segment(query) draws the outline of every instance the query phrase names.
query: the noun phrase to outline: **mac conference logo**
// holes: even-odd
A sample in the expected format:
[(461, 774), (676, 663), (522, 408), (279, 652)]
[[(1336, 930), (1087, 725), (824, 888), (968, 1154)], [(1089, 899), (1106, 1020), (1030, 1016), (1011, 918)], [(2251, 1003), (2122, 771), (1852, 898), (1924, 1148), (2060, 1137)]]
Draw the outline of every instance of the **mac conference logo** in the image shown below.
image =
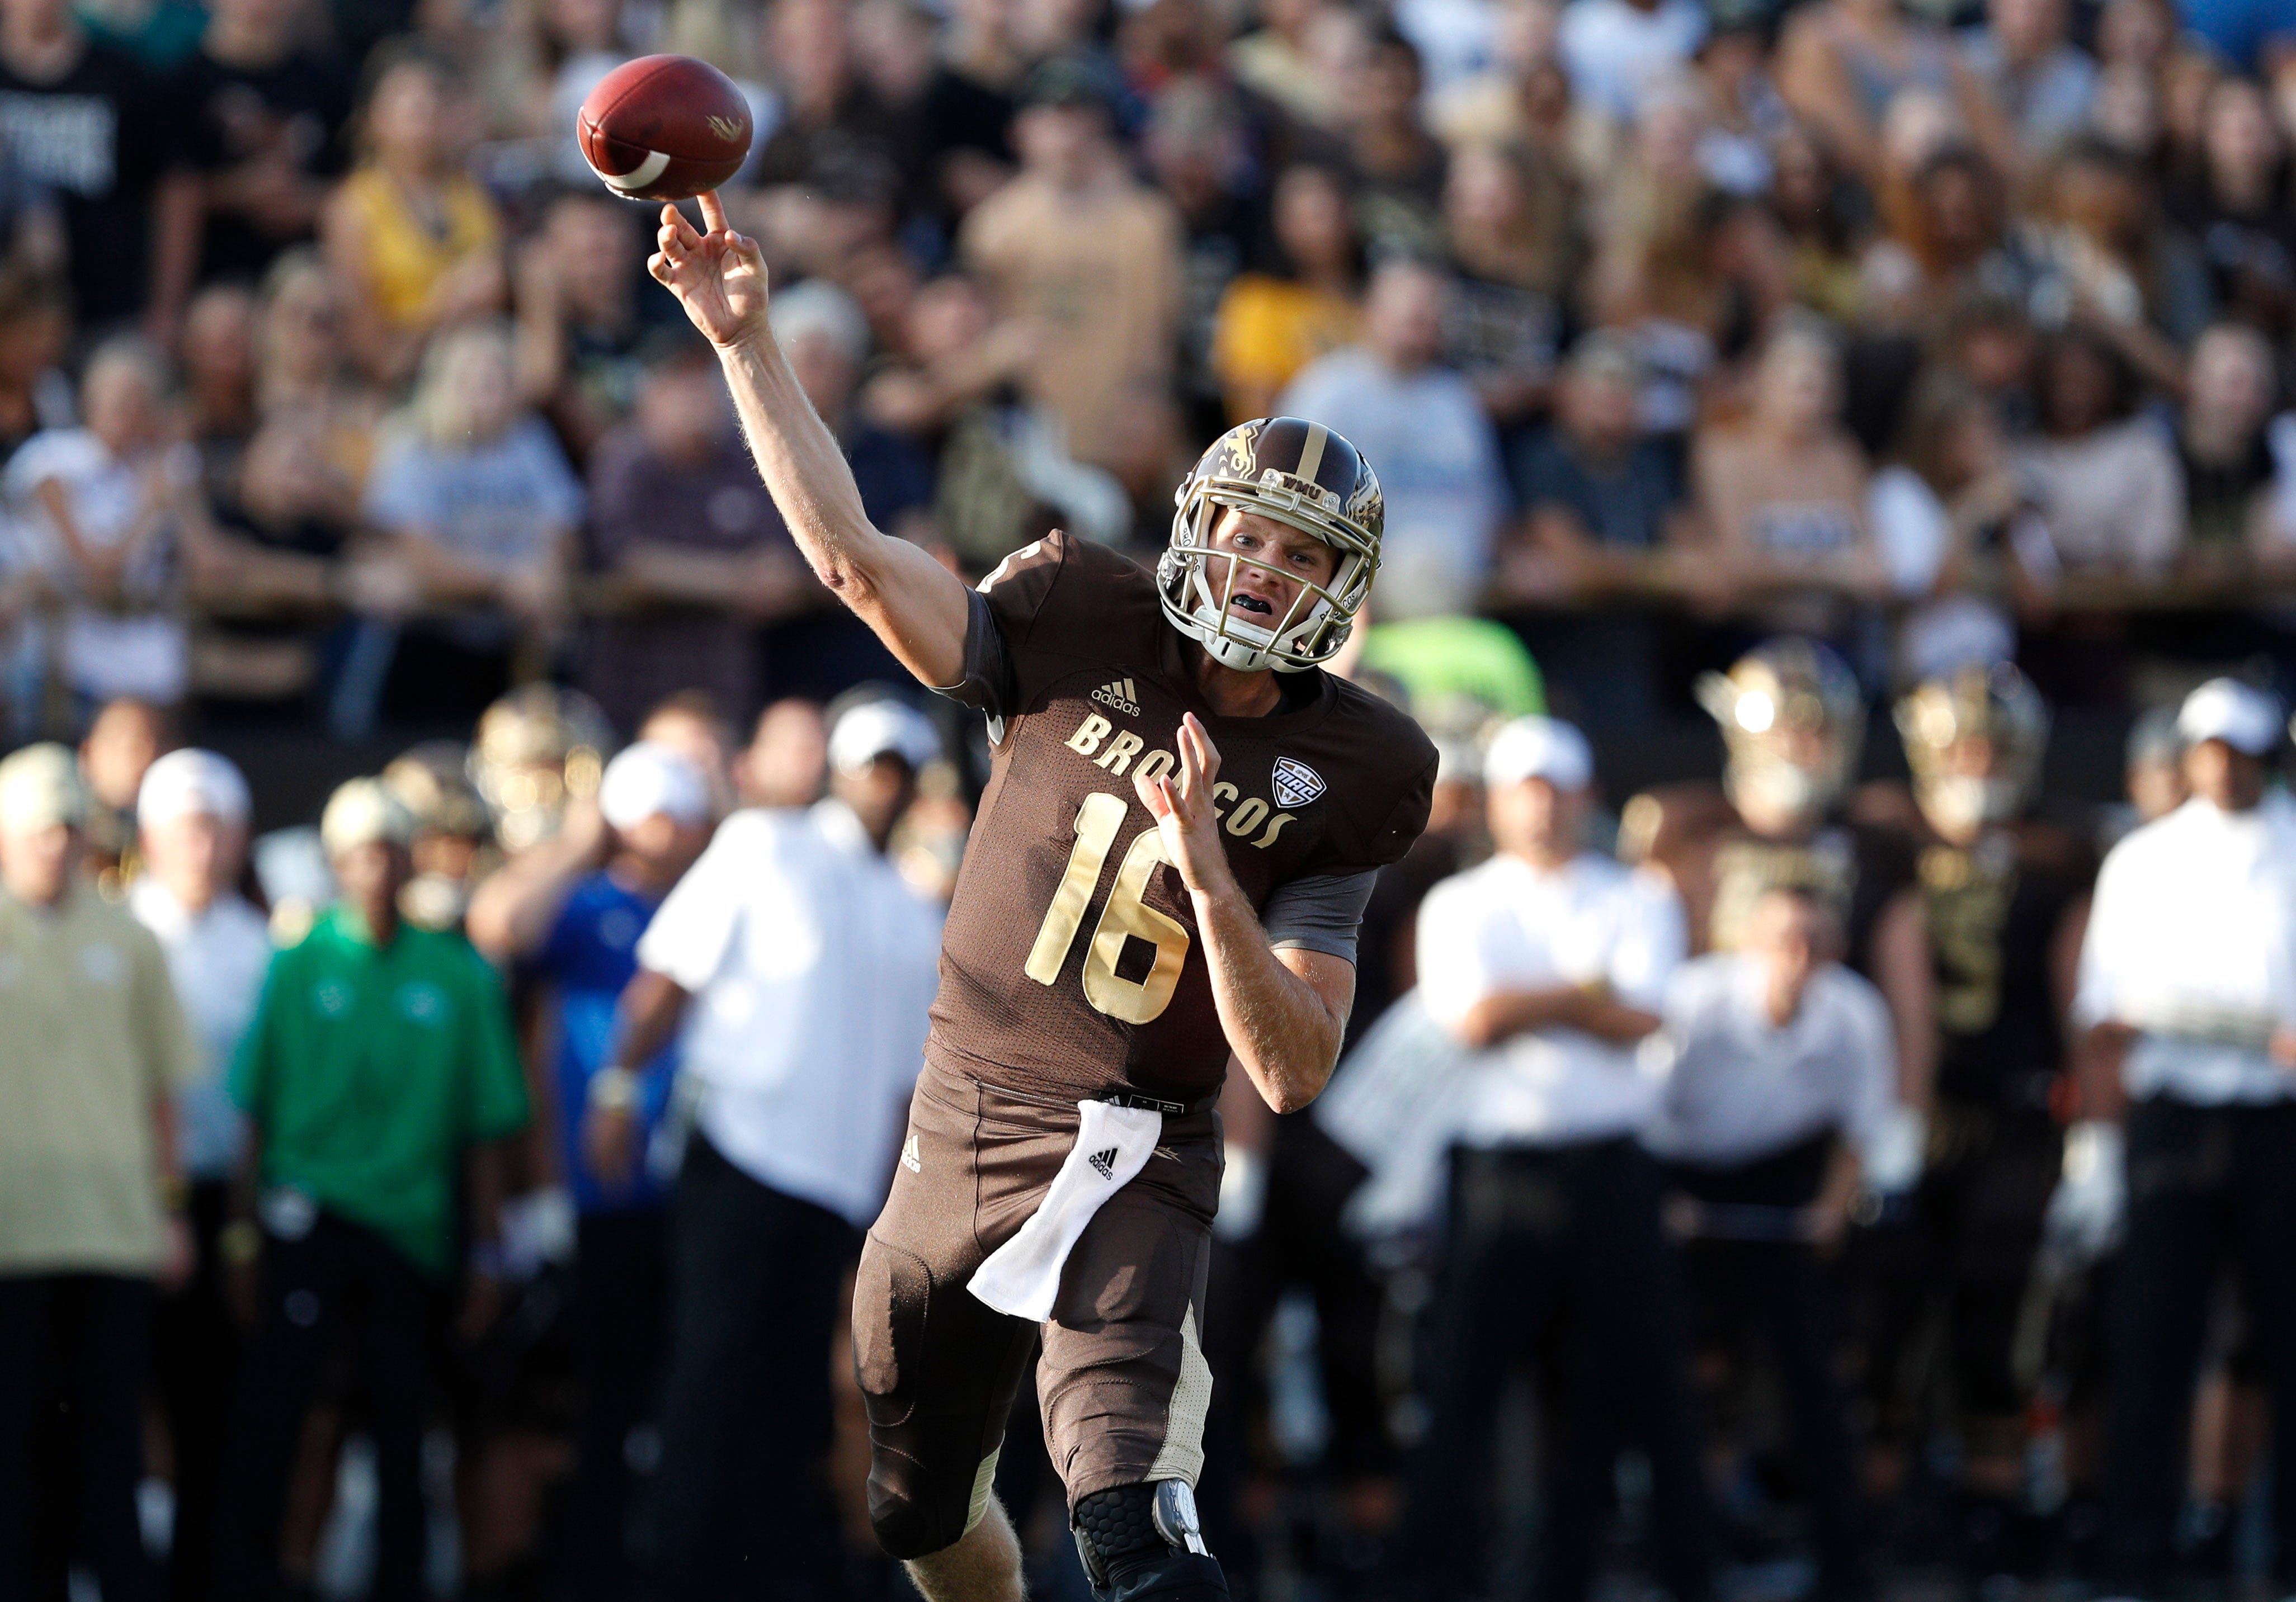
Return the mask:
[(1271, 782), (1273, 792), (1279, 805), (1285, 808), (1301, 807), (1314, 801), (1324, 792), (1327, 785), (1322, 776), (1305, 764), (1289, 756), (1278, 756), (1275, 762)]

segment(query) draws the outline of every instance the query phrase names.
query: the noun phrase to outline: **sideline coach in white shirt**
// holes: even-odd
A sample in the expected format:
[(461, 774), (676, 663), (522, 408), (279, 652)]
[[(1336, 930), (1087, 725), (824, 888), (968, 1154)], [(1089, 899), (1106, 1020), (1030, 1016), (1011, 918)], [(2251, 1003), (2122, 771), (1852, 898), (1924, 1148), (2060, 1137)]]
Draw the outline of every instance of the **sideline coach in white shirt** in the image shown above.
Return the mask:
[(162, 756), (146, 771), (137, 795), (136, 817), (144, 870), (128, 889), (127, 908), (160, 943), (176, 993), (199, 1046), (198, 1073), (177, 1094), (177, 1150), (188, 1189), (184, 1208), (195, 1243), (192, 1278), (160, 1298), (154, 1325), (155, 1390), (169, 1437), (175, 1508), (169, 1559), (170, 1595), (197, 1598), (209, 1592), (216, 1494), (241, 1339), (226, 1287), (226, 1255), (245, 1252), (245, 1242), (228, 1230), (231, 1185), (245, 1148), (244, 1123), (226, 1086), (228, 1070), (254, 1017), (274, 951), (266, 920), (235, 888), (245, 858), (251, 800), (244, 778), (232, 762), (211, 751), (184, 748)]
[(1872, 1593), (1856, 1457), (1838, 1375), (1833, 1312), (1816, 1255), (1841, 1241), (1858, 1186), (1862, 1156), (1885, 1139), (1896, 1103), (1897, 1064), (1892, 1016), (1881, 991), (1841, 963), (1845, 937), (1831, 910), (1804, 888), (1778, 887), (1755, 903), (1741, 950), (1708, 955), (1678, 969), (1666, 990), (1664, 1041), (1671, 1057), (1662, 1112), (1647, 1141), (1669, 1164), (1692, 1240), (1684, 1255), (1693, 1325), (1701, 1351), (1735, 1354), (1751, 1334), (1767, 1347), (1788, 1404), (1798, 1476), (1814, 1514), (1822, 1597), (1853, 1598)]
[[(2275, 1594), (2296, 1588), (2296, 1073), (2273, 1055), (2272, 1042), (2296, 1026), (2296, 830), (2284, 798), (2266, 798), (2268, 762), (2282, 740), (2282, 709), (2268, 694), (2226, 678), (2195, 690), (2178, 714), (2191, 799), (2121, 841), (2102, 864), (2084, 947), (2074, 1015), (2120, 1064), (2119, 1081), (2085, 1086), (2091, 1120), (2069, 1135), (2066, 1178), (2051, 1206), (2055, 1227), (2088, 1222), (2102, 1243), (2126, 1195), (2126, 1245), (2114, 1273), (2106, 1475), (2112, 1585), (2125, 1597), (2157, 1597), (2168, 1578), (2172, 1528), (2185, 1483), (2186, 1433), (2212, 1287), (2225, 1257), (2236, 1256), (2274, 1396), (2273, 1533)], [(2112, 1123), (2125, 1091), (2126, 1166)]]
[(750, 809), (733, 815), (662, 904), (637, 945), (639, 971), (623, 993), (615, 1065), (649, 1063), (684, 1018), (681, 1065), (698, 1099), (670, 1218), (671, 1326), (660, 1422), (662, 1456), (656, 1481), (656, 1595), (669, 1602), (748, 1594), (762, 1576), (768, 1594), (797, 1599), (836, 1595), (842, 1561), (824, 1474), (833, 1420), (830, 1379), (838, 1288), (885, 1196), (922, 1055), (938, 970), (940, 913), (910, 891), (883, 852), (892, 829), (914, 797), (916, 772), (940, 752), (931, 723), (906, 704), (886, 699), (849, 707), (831, 731), (832, 797), (809, 809)]
[(1663, 986), (1685, 950), (1684, 913), (1670, 887), (1578, 844), (1594, 776), (1589, 748), (1571, 725), (1529, 716), (1503, 727), (1485, 755), (1488, 827), (1498, 854), (1431, 890), (1418, 917), (1419, 994), (1429, 1013), (1480, 1058), (1452, 1160), (1449, 1235), (1442, 1281), (1428, 1323), (1430, 1427), (1413, 1461), (1403, 1541), (1407, 1567), (1436, 1595), (1475, 1594), (1478, 1543), (1464, 1523), (1486, 1472), (1495, 1405), (1506, 1375), (1565, 1316), (1571, 1331), (1555, 1481), (1545, 1518), (1544, 1598), (1577, 1602), (1587, 1594), (1612, 1461), (1621, 1445), (1641, 1445), (1653, 1467), (1657, 1572), (1678, 1602), (1704, 1602), (1712, 1586), (1702, 1468), (1686, 1398), (1684, 1343), (1672, 1262), (1660, 1230), (1659, 1169), (1637, 1140), (1657, 1110), (1662, 1078), (1638, 1058), (1637, 1044), (1658, 1029)]

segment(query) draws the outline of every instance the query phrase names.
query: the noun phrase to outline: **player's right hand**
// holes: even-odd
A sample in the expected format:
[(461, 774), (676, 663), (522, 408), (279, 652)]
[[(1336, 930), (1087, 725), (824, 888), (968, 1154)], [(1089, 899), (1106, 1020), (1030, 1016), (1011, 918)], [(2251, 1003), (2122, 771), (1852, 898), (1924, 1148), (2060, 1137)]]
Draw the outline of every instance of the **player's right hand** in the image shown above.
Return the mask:
[(731, 230), (718, 195), (710, 192), (699, 198), (708, 233), (697, 233), (672, 204), (664, 204), (657, 237), (658, 249), (647, 263), (650, 274), (676, 295), (694, 326), (721, 349), (733, 348), (758, 336), (765, 329), (769, 278), (757, 241)]

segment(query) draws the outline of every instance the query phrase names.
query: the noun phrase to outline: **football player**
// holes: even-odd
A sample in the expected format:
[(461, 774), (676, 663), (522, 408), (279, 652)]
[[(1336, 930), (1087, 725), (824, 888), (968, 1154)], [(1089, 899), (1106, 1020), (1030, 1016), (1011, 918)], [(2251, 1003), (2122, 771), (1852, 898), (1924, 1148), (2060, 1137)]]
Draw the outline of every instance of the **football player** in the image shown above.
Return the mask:
[(1622, 815), (1620, 854), (1664, 867), (1675, 880), (1689, 915), (1693, 952), (1737, 949), (1762, 895), (1779, 887), (1808, 890), (1833, 914), (1848, 937), (1847, 961), (1879, 986), (1890, 1001), (1898, 1039), (1900, 1101), (1924, 1108), (1934, 1057), (1933, 1001), (1922, 901), (1914, 881), (1910, 847), (1900, 831), (1841, 817), (1838, 809), (1858, 765), (1866, 716), (1857, 682), (1841, 659), (1822, 643), (1790, 636), (1772, 641), (1742, 657), (1726, 674), (1706, 674), (1697, 687), (1701, 703), (1721, 727), (1727, 756), (1723, 785), (1683, 784), (1654, 789), (1631, 799)]
[(1890, 1008), (1897, 1055), (1897, 1097), (1887, 1131), (1862, 1151), (1866, 1197), (1853, 1231), (1841, 1263), (1851, 1328), (1850, 1361), (1875, 1420), (1868, 1434), (1869, 1474), (1884, 1491), (1904, 1471), (1913, 1432), (1900, 1384), (1901, 1292), (1919, 1242), (1903, 1225), (1903, 1199), (1920, 1173), (1936, 1045), (1932, 961), (1911, 839), (1903, 829), (1849, 816), (1842, 804), (1862, 752), (1866, 713), (1855, 676), (1830, 649), (1813, 641), (1788, 636), (1767, 642), (1697, 686), (1701, 701), (1722, 729), (1727, 757), (1723, 786), (1677, 785), (1636, 797), (1622, 813), (1621, 855), (1652, 861), (1670, 872), (1684, 897), (1696, 952), (1741, 950), (1757, 908), (1773, 889), (1800, 889), (1818, 903), (1845, 936), (1843, 960), (1880, 989)]
[(1961, 1457), (1960, 1562), (1972, 1584), (2027, 1569), (2043, 1555), (2024, 1517), (2029, 1390), (2013, 1361), (2020, 1315), (2061, 1162), (2057, 1109), (2068, 1087), (2065, 1018), (2072, 999), (2095, 861), (2085, 840), (2024, 815), (2038, 785), (2050, 724), (2046, 707), (2021, 674), (2006, 666), (1974, 667), (1918, 685), (1896, 707), (1919, 815), (1917, 866), (1933, 960), (1940, 1047), (1929, 1154), (1916, 1212), (1927, 1249), (1924, 1299), (1941, 1305)]
[(948, 918), (930, 1039), (892, 1193), (862, 1254), (854, 1312), (857, 1368), (872, 1425), (871, 1522), (931, 1602), (1019, 1602), (1020, 1548), (990, 1490), (1009, 1407), (1033, 1357), (1051, 1459), (1063, 1479), (1080, 1556), (1102, 1602), (1210, 1602), (1230, 1593), (1197, 1528), (1193, 1495), (1211, 1382), (1198, 1332), (1222, 1162), (1215, 1100), (1231, 1059), (1276, 1111), (1304, 1107), (1329, 1078), (1351, 1001), (1356, 929), (1377, 867), (1401, 856), (1427, 820), (1436, 754), (1415, 723), (1363, 691), (1316, 669), (1342, 646), (1377, 567), (1383, 511), (1377, 479), (1347, 440), (1310, 421), (1260, 419), (1222, 436), (1180, 487), (1170, 544), (1152, 576), (1111, 550), (1058, 533), (1013, 553), (972, 592), (921, 549), (872, 528), (835, 440), (808, 404), (767, 324), (767, 279), (757, 243), (731, 231), (717, 197), (702, 196), (703, 233), (666, 206), (651, 267), (717, 349), (760, 474), (813, 568), (922, 683), (987, 714), (995, 764)]

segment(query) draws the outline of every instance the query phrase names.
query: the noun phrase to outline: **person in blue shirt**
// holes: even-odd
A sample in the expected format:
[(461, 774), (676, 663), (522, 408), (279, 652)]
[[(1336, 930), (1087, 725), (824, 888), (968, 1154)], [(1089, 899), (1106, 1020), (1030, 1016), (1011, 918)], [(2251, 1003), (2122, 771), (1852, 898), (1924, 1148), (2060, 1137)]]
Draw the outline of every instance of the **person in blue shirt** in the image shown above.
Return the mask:
[[(676, 1073), (674, 1044), (636, 1073), (610, 1067), (617, 998), (636, 970), (636, 947), (657, 907), (708, 843), (714, 825), (709, 786), (686, 756), (665, 746), (641, 741), (609, 763), (594, 805), (571, 808), (560, 835), (515, 859), (480, 887), (468, 915), (472, 938), (496, 963), (547, 990), (546, 1039), (560, 1165), (578, 1212), (574, 1328), (586, 1393), (570, 1530), (578, 1549), (570, 1567), (578, 1597), (603, 1598), (627, 1594), (626, 1443), (651, 1404), (662, 1344), (668, 1278), (664, 1240), (668, 1179), (653, 1153), (675, 1139), (667, 1128)], [(604, 1110), (636, 1112), (637, 1153), (599, 1151), (594, 1130), (610, 1121), (619, 1134), (631, 1124), (591, 1117)]]

